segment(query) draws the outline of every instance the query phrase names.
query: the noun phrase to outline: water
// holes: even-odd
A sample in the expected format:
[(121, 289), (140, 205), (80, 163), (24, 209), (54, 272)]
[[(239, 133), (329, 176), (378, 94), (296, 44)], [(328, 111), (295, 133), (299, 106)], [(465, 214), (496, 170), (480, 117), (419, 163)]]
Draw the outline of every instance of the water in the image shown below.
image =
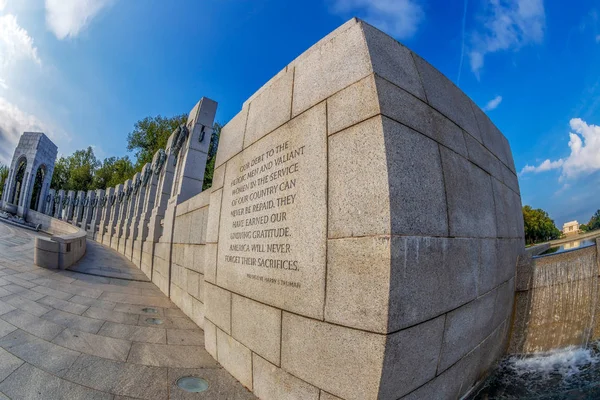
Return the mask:
[(597, 239), (585, 239), (564, 243), (558, 246), (552, 247), (540, 254), (540, 255), (544, 255), (560, 253), (570, 250), (573, 250), (578, 248), (587, 247), (595, 244)]
[(469, 400), (478, 400), (497, 399), (501, 400), (526, 399), (563, 400), (588, 399), (600, 399), (600, 350), (598, 342), (594, 342), (588, 348), (572, 347), (525, 357), (511, 356), (501, 361), (498, 367), (487, 380), (482, 387), (470, 396)]

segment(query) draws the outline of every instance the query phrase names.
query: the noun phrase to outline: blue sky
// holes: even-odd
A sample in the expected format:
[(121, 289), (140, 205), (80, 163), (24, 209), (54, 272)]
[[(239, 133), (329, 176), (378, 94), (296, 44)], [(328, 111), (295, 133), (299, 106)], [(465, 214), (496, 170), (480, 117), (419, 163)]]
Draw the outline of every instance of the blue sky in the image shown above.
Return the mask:
[(126, 136), (136, 120), (149, 115), (171, 115), (188, 111), (202, 95), (219, 101), (217, 120), (224, 123), (237, 113), (245, 99), (299, 54), (352, 16), (362, 18), (392, 35), (436, 66), (482, 107), (510, 141), (520, 178), (523, 203), (546, 209), (559, 225), (572, 218), (585, 222), (600, 205), (598, 190), (600, 173), (600, 4), (591, 0), (568, 2), (533, 0), (330, 0), (297, 2), (266, 0), (186, 0), (0, 0), (0, 160), (7, 163), (22, 130), (42, 130), (56, 142), (62, 155), (92, 144), (98, 157), (126, 154)]

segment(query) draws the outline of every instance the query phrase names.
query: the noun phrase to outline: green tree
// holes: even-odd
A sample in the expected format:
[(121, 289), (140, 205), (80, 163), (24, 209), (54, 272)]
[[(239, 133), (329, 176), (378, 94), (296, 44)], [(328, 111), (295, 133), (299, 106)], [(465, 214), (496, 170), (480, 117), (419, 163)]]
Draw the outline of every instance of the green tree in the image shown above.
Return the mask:
[(590, 231), (600, 229), (600, 210), (597, 210), (593, 216), (591, 218), (587, 225), (587, 230)]
[(160, 148), (165, 148), (169, 137), (178, 126), (187, 122), (188, 114), (182, 114), (171, 117), (163, 117), (159, 115), (155, 117), (147, 117), (134, 123), (134, 130), (127, 135), (127, 151), (133, 151), (136, 158), (135, 171), (141, 171), (144, 165), (151, 162), (154, 155)]
[(100, 164), (95, 156), (92, 147), (86, 149), (78, 150), (68, 157), (61, 156), (55, 164), (51, 185), (52, 188), (59, 189), (79, 191), (79, 190), (86, 191), (94, 188), (93, 181), (95, 172)]
[(64, 189), (68, 190), (67, 185), (69, 178), (68, 164), (67, 159), (62, 155), (56, 162), (54, 168), (53, 175), (51, 181), (51, 187), (57, 190)]
[(111, 157), (104, 159), (101, 166), (96, 171), (94, 176), (93, 187), (96, 189), (104, 189), (124, 183), (128, 179), (132, 178), (135, 173), (135, 167), (127, 155), (123, 157)]
[(561, 233), (555, 225), (554, 221), (549, 216), (547, 212), (541, 209), (533, 209), (531, 206), (527, 205), (523, 207), (525, 238), (527, 244), (531, 244), (556, 239), (560, 237)]
[(2, 197), (5, 182), (7, 178), (8, 178), (9, 170), (8, 166), (4, 165), (5, 164), (0, 163), (0, 199)]
[(208, 157), (206, 166), (205, 171), (203, 185), (203, 191), (211, 187), (213, 178), (217, 151), (222, 127), (219, 123), (215, 123), (213, 127), (213, 132), (211, 136), (211, 141), (209, 146)]
[(75, 151), (72, 155), (67, 158), (68, 172), (68, 177), (67, 186), (68, 190), (83, 191), (94, 189), (93, 185), (94, 173), (100, 164), (95, 156), (92, 148), (88, 147), (87, 149)]

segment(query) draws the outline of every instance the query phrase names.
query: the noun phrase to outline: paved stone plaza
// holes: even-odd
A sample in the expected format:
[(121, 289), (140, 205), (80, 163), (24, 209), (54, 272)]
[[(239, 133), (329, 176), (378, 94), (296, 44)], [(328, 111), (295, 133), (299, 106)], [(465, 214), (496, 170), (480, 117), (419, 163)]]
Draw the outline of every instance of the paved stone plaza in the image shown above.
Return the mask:
[[(33, 266), (33, 246), (36, 233), (0, 222), (0, 399), (197, 399), (254, 399), (252, 395), (216, 362), (204, 349), (204, 333), (149, 281), (126, 259), (113, 251), (95, 243), (90, 243), (86, 257), (73, 268), (86, 273), (49, 270)], [(203, 377), (209, 384), (209, 389), (202, 393), (186, 393), (175, 385), (178, 378), (191, 375)], [(149, 318), (160, 318), (164, 323), (158, 326), (147, 323)], [(145, 312), (144, 308), (154, 308), (156, 313)]]

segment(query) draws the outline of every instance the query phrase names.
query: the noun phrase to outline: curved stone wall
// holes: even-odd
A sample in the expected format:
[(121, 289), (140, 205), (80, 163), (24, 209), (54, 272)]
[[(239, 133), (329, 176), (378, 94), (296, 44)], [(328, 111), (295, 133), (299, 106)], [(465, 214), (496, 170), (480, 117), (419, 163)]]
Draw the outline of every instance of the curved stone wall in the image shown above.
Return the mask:
[(207, 349), (230, 372), (261, 399), (306, 398), (383, 399), (416, 398), (455, 398), (467, 392), (505, 351), (513, 301), (515, 264), (524, 246), (520, 194), (509, 144), (487, 116), (463, 93), (431, 65), (387, 35), (360, 21), (351, 20), (302, 54), (248, 100), (237, 115), (222, 130), (215, 175), (221, 179), (214, 183), (209, 205), (204, 268), (205, 332)]
[(179, 128), (141, 174), (119, 186), (89, 193), (51, 191), (45, 212), (85, 228), (87, 236), (126, 255), (194, 321), (205, 329), (205, 347), (231, 374), (261, 399), (385, 399), (458, 398), (475, 385), (505, 351), (512, 307), (517, 257), (524, 249), (522, 212), (517, 178), (508, 141), (472, 101), (437, 70), (395, 40), (362, 21), (352, 19), (299, 56), (245, 102), (240, 112), (222, 129), (212, 188), (201, 192), (216, 103), (204, 98), (191, 111), (185, 135)]

